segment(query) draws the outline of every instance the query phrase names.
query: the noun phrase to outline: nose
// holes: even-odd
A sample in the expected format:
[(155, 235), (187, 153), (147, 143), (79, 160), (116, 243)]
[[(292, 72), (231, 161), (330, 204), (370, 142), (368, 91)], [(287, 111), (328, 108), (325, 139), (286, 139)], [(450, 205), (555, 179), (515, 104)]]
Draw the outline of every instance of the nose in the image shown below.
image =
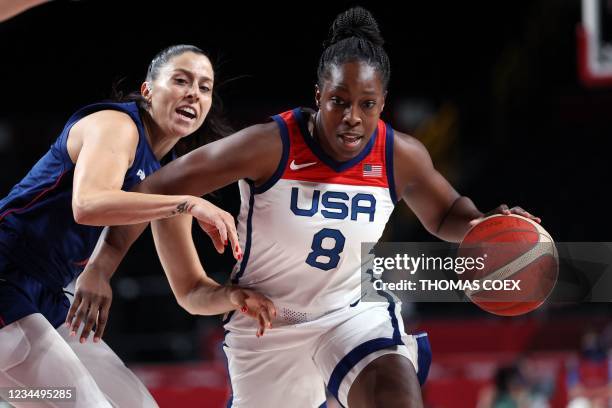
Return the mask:
[(199, 85), (196, 81), (191, 86), (187, 88), (187, 90), (186, 97), (197, 101), (199, 99), (200, 93)]
[(347, 125), (351, 127), (355, 127), (361, 124), (362, 122), (361, 118), (358, 113), (359, 113), (359, 108), (353, 105), (348, 105), (344, 111), (343, 120)]

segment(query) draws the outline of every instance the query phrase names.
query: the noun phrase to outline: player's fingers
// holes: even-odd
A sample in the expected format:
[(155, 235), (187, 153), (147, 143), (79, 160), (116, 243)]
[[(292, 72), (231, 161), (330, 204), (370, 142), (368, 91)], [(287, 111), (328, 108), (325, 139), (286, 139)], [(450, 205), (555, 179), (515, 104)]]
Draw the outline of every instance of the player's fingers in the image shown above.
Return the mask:
[(535, 221), (539, 223), (542, 222), (540, 218), (533, 215), (519, 206), (516, 206), (511, 209), (512, 213), (514, 213)]
[(224, 242), (221, 238), (217, 229), (209, 226), (198, 220), (200, 226), (205, 233), (209, 236), (212, 241), (216, 251), (219, 253), (224, 253)]
[(507, 204), (502, 204), (490, 211), (484, 214), (485, 216), (486, 217), (494, 215), (499, 214), (509, 215), (511, 212)]
[(99, 308), (99, 303), (95, 301), (90, 304), (90, 306), (86, 318), (85, 317), (83, 328), (80, 335), (80, 340), (79, 338), (80, 343), (85, 343), (87, 340), (97, 320)]
[(274, 318), (277, 316), (277, 312), (276, 308), (273, 303), (273, 302), (266, 298), (265, 307), (272, 318)]
[(228, 235), (234, 257), (237, 261), (242, 259), (242, 251), (240, 247), (238, 236), (233, 217), (229, 213), (225, 213), (223, 218), (227, 229)]
[(82, 295), (80, 291), (76, 291), (74, 298), (72, 305), (71, 305), (66, 318), (66, 327), (70, 327), (73, 320), (75, 316), (77, 310), (82, 300)]
[(264, 324), (264, 328), (271, 328), (272, 326), (272, 320), (270, 315), (268, 311), (265, 307), (262, 307), (260, 310), (260, 315), (262, 316)]
[(90, 298), (84, 297), (77, 310), (75, 314), (74, 320), (72, 322), (71, 331), (70, 335), (72, 336), (76, 335), (77, 332), (83, 321), (86, 317), (90, 306)]
[(218, 215), (216, 215), (213, 221), (215, 226), (218, 231), (219, 237), (221, 241), (222, 243), (223, 241), (223, 250), (221, 253), (223, 252), (228, 242), (228, 237), (227, 228), (222, 216)]
[(266, 327), (266, 323), (262, 315), (260, 314), (259, 313), (258, 319), (259, 325), (256, 336), (259, 337), (263, 336), (265, 332)]
[[(213, 204), (208, 203), (207, 207), (199, 205), (194, 206), (190, 211), (191, 215), (197, 219), (202, 229), (208, 233), (212, 228), (218, 228), (221, 232), (220, 224), (222, 223), (220, 219), (220, 214), (219, 214), (221, 210), (212, 205)], [(227, 236), (222, 235), (223, 240), (225, 240)]]
[(106, 299), (100, 307), (93, 341), (98, 343), (103, 335), (108, 318), (111, 301)]

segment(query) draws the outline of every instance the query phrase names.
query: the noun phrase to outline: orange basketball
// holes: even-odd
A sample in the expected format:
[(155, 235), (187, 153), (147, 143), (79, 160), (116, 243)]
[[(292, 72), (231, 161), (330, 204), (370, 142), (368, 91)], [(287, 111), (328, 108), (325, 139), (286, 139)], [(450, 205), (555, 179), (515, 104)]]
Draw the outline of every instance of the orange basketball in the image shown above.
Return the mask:
[(494, 215), (486, 218), (468, 231), (459, 248), (458, 256), (480, 259), (479, 267), (468, 270), (458, 276), (461, 281), (469, 281), (470, 286), (464, 290), (470, 300), (484, 310), (497, 315), (514, 316), (525, 314), (539, 307), (548, 297), (554, 288), (558, 275), (558, 256), (554, 242), (546, 230), (535, 222), (517, 215)]

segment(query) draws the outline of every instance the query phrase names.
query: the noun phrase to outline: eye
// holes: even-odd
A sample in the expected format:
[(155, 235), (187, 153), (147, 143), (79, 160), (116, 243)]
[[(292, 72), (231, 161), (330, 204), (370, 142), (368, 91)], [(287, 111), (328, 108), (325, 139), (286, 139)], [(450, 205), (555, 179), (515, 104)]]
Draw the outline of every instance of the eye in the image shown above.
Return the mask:
[(344, 100), (338, 97), (334, 96), (333, 95), (330, 99), (334, 105), (336, 105), (340, 106), (344, 105)]
[(376, 101), (367, 101), (363, 104), (364, 108), (369, 109), (373, 108), (376, 104)]
[(211, 88), (205, 85), (201, 85), (203, 86), (200, 86), (200, 91), (203, 93), (207, 93), (211, 91)]
[(183, 78), (179, 77), (180, 78), (175, 78), (175, 83), (180, 84), (178, 85), (183, 85), (187, 84), (187, 80)]

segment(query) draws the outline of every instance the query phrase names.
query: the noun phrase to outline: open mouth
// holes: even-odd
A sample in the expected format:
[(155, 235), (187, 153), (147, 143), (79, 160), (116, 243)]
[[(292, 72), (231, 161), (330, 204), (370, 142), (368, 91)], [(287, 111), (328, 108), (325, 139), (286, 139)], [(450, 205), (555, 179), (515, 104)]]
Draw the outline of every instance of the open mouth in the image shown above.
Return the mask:
[(185, 106), (186, 107), (181, 107), (176, 109), (176, 112), (180, 115), (190, 120), (192, 120), (196, 118), (196, 114), (195, 109)]
[(358, 146), (363, 138), (364, 137), (360, 135), (350, 134), (339, 134), (338, 136), (344, 146), (349, 147), (353, 147)]

